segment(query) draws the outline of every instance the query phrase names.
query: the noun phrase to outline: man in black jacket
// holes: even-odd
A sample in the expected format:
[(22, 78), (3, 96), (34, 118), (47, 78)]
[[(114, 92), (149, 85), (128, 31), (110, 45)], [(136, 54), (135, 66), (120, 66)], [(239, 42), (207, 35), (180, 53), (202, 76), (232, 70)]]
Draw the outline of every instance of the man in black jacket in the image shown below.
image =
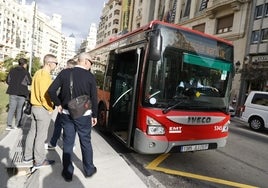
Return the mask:
[[(92, 64), (92, 59), (88, 53), (84, 52), (79, 55), (78, 58), (77, 65), (73, 68), (66, 69), (62, 70), (53, 82), (49, 88), (48, 92), (52, 101), (57, 107), (59, 113), (61, 113), (61, 121), (63, 129), (63, 166), (62, 175), (66, 182), (72, 181), (74, 167), (72, 162), (73, 148), (75, 140), (76, 131), (78, 134), (81, 148), (84, 173), (85, 177), (90, 177), (95, 174), (97, 170), (93, 163), (93, 154), (91, 142), (91, 127), (96, 125), (97, 121), (97, 91), (96, 80), (93, 74), (89, 70)], [(71, 99), (70, 84), (70, 77), (72, 71), (73, 84), (72, 97), (75, 98), (82, 95), (88, 95), (91, 101), (91, 109), (87, 110), (82, 116), (75, 119), (72, 118), (68, 110), (68, 103)], [(59, 95), (57, 95), (58, 88), (60, 91)]]
[(16, 67), (10, 70), (9, 74), (8, 74), (6, 82), (7, 82), (8, 86), (6, 93), (9, 94), (9, 107), (7, 121), (7, 126), (6, 130), (10, 130), (15, 129), (12, 125), (12, 122), (15, 114), (15, 127), (16, 128), (20, 126), (20, 122), (22, 115), (22, 109), (26, 99), (27, 97), (28, 99), (29, 95), (28, 85), (30, 85), (32, 81), (32, 79), (30, 75), (26, 70), (27, 66), (27, 60), (24, 58), (20, 58), (18, 61), (19, 66)]

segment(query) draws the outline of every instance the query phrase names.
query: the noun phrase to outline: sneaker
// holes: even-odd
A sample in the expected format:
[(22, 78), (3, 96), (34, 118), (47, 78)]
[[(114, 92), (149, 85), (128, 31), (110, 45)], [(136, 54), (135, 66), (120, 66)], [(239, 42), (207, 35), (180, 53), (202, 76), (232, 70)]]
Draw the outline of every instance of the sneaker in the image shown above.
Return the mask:
[(27, 164), (33, 162), (33, 161), (32, 157), (31, 159), (23, 159), (23, 163)]
[(55, 160), (47, 160), (47, 159), (42, 162), (44, 163), (38, 164), (34, 164), (33, 168), (35, 169), (44, 168), (42, 167), (47, 167), (54, 164), (55, 162)]
[(15, 130), (13, 129), (15, 128), (10, 125), (9, 124), (6, 128), (6, 130)]
[(55, 150), (56, 146), (52, 146), (51, 144), (48, 144), (47, 149), (50, 150)]

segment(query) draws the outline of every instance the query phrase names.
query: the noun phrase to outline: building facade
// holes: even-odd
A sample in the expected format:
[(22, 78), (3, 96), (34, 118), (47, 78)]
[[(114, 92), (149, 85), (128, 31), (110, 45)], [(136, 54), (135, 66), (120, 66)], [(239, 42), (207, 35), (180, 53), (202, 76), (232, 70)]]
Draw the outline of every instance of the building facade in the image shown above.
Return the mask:
[(92, 23), (90, 26), (87, 38), (83, 41), (82, 42), (80, 46), (79, 52), (84, 52), (92, 50), (94, 48), (95, 48), (97, 40), (97, 27), (95, 23)]
[(117, 36), (120, 29), (120, 20), (122, 4), (121, 5), (121, 0), (109, 0), (105, 5), (102, 11), (102, 15), (101, 16), (97, 33), (97, 45), (102, 44), (100, 43), (106, 42)]
[(0, 61), (3, 61), (7, 57), (13, 57), (21, 51), (26, 51), (24, 52), (29, 53), (31, 48), (31, 29), (33, 12), (31, 7), (25, 7), (14, 0), (6, 1), (1, 0), (0, 3)]
[(38, 5), (34, 2), (30, 4), (26, 4), (24, 0), (20, 1), (16, 0), (0, 0), (0, 62), (3, 62), (7, 57), (15, 58), (17, 54), (22, 52), (26, 54), (26, 56), (32, 58), (32, 56), (38, 57), (42, 60), (45, 54), (50, 53), (56, 55), (59, 62), (58, 70), (65, 66), (67, 59), (74, 55), (75, 42), (68, 37), (63, 36), (61, 29), (62, 23), (61, 15), (53, 14), (51, 18), (38, 10)]

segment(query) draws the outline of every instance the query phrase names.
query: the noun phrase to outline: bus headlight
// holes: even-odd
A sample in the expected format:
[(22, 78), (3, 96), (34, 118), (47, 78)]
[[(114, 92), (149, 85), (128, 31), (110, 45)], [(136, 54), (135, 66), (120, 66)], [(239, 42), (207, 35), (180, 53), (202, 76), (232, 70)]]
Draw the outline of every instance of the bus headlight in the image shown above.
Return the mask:
[(165, 128), (158, 122), (152, 118), (147, 116), (147, 120), (146, 118), (147, 124), (147, 134), (150, 135), (164, 135), (165, 133)]

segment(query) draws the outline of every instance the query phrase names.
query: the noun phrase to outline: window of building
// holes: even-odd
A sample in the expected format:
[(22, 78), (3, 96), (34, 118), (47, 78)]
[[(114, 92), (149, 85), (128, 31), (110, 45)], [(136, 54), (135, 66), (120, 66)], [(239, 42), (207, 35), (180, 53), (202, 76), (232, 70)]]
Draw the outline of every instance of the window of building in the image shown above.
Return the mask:
[(255, 19), (260, 19), (262, 17), (263, 13), (263, 5), (258, 5), (260, 6), (256, 6), (255, 13)]
[(116, 20), (113, 20), (113, 25), (118, 25), (119, 24), (119, 20), (118, 19), (114, 19)]
[(199, 11), (201, 11), (207, 8), (208, 0), (201, 0), (200, 4)]
[(118, 33), (118, 29), (114, 28), (112, 31), (113, 35), (114, 34)]
[(268, 3), (266, 3), (265, 6), (264, 13), (267, 18), (268, 15)]
[(191, 1), (192, 0), (187, 0), (186, 3), (183, 15), (183, 17), (188, 17), (190, 13)]
[(254, 43), (258, 43), (259, 42), (260, 32), (258, 29), (257, 31), (253, 31), (252, 33), (251, 42)]
[(232, 31), (233, 21), (233, 19), (234, 15), (233, 14), (223, 17), (217, 19), (217, 34), (223, 33), (230, 32)]
[(196, 30), (204, 33), (205, 31), (205, 23), (201, 24), (200, 24), (192, 27), (193, 30)]
[(268, 42), (268, 28), (264, 29), (261, 31), (261, 41), (264, 42)]
[(115, 10), (114, 13), (114, 15), (120, 15), (120, 10)]

